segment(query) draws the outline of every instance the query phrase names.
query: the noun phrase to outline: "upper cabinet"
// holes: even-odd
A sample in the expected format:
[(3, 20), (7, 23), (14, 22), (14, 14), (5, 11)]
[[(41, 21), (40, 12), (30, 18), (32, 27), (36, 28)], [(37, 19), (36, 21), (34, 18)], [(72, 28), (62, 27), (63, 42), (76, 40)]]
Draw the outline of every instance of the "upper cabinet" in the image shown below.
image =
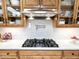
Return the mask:
[(49, 9), (56, 8), (58, 7), (58, 0), (42, 0), (42, 5), (46, 8), (51, 8)]
[(10, 17), (20, 17), (21, 13), (20, 12), (20, 0), (7, 0), (6, 3), (6, 8), (7, 16)]
[(26, 8), (34, 8), (32, 9), (37, 8), (39, 8), (41, 5), (41, 8), (47, 8), (48, 9), (57, 8), (58, 2), (58, 0), (23, 0), (23, 7)]
[(2, 27), (6, 26), (5, 22), (6, 24), (5, 20), (5, 15), (4, 10), (3, 6), (4, 8), (3, 2), (5, 1), (1, 0), (0, 1), (0, 28), (2, 25)]
[(75, 0), (61, 0), (60, 8), (60, 12), (59, 19), (57, 21), (57, 27), (75, 27), (75, 24), (74, 15), (76, 15), (74, 11), (75, 11), (75, 8), (73, 8), (77, 6), (75, 5), (77, 1)]
[(73, 14), (74, 17), (73, 18), (75, 22), (75, 26), (78, 27), (79, 27), (79, 0), (76, 0), (74, 8), (74, 16)]
[(3, 1), (1, 0), (0, 1), (0, 17), (3, 17), (3, 7), (2, 9), (3, 4), (2, 6)]
[(38, 0), (23, 0), (22, 3), (24, 8), (36, 8), (34, 7), (38, 6)]
[(23, 11), (27, 12), (25, 11), (32, 9), (37, 9), (35, 10), (40, 9), (38, 10), (43, 9), (48, 9), (55, 10), (59, 13), (58, 14), (55, 19), (56, 25), (58, 27), (79, 27), (79, 0), (0, 0), (0, 27), (22, 27), (27, 24), (27, 21), (28, 17), (26, 17), (23, 13)]
[(23, 20), (21, 12), (22, 9), (20, 8), (22, 7), (21, 4), (21, 0), (6, 0), (4, 1), (5, 5), (4, 3), (5, 7), (5, 11), (6, 23), (7, 27), (19, 27), (23, 26)]

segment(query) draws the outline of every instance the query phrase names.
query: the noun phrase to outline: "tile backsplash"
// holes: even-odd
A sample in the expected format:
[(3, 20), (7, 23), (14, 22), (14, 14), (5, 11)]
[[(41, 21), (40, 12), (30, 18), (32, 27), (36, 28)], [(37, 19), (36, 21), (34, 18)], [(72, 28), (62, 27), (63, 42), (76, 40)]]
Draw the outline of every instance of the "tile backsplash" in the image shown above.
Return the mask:
[[(79, 28), (56, 28), (52, 26), (52, 21), (50, 20), (32, 20), (34, 21), (29, 21), (30, 23), (30, 28), (29, 26), (25, 28), (0, 28), (0, 33), (3, 33), (8, 32), (12, 33), (12, 38), (15, 39), (21, 39), (34, 38), (48, 38), (61, 39), (70, 39), (70, 37), (75, 35), (75, 36), (79, 37)], [(38, 30), (37, 31), (37, 29), (38, 29)]]
[(45, 29), (46, 27), (46, 25), (35, 25), (36, 29), (37, 30), (41, 29)]

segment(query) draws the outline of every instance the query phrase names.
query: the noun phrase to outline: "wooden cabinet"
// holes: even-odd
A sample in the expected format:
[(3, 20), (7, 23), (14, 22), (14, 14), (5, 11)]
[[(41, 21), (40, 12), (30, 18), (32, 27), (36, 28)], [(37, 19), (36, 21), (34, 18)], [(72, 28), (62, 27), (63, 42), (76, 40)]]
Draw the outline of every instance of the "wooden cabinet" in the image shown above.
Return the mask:
[(26, 8), (35, 8), (33, 7), (38, 6), (38, 2), (40, 1), (37, 0), (23, 0), (23, 7)]
[(61, 58), (66, 59), (79, 59), (79, 51), (63, 51), (63, 57)]
[(17, 56), (17, 51), (13, 51), (4, 50), (0, 51), (0, 56)]
[(47, 56), (49, 55), (50, 56), (61, 56), (62, 52), (61, 54), (61, 51), (19, 51), (20, 56), (21, 55), (25, 55), (32, 56), (30, 55), (37, 56), (35, 55), (41, 56), (45, 56), (43, 55)]
[(16, 57), (14, 56), (0, 56), (0, 59), (18, 59), (16, 55)]
[[(20, 25), (20, 27), (24, 25), (23, 22), (24, 21), (22, 16), (21, 18), (22, 15), (21, 10), (21, 0), (14, 1), (12, 0), (6, 0), (5, 3), (5, 13), (7, 25), (9, 27), (19, 27)], [(14, 2), (14, 3), (13, 4), (13, 2)]]
[(0, 27), (2, 27), (6, 26), (5, 17), (5, 13), (4, 12), (5, 8), (3, 8), (4, 6), (4, 1), (2, 0), (0, 0)]
[(24, 19), (21, 12), (22, 12), (22, 5), (21, 0), (14, 0), (16, 1), (12, 0), (0, 0), (0, 27), (23, 27), (24, 25)]
[(20, 56), (20, 59), (42, 59), (42, 56)]
[(61, 59), (61, 56), (43, 56), (43, 58), (41, 59)]
[(75, 22), (73, 18), (75, 13), (74, 14), (75, 9), (74, 9), (76, 1), (77, 0), (61, 0), (60, 9), (61, 15), (60, 13), (59, 18), (57, 22), (57, 26), (60, 27), (75, 27), (74, 23), (75, 25)]
[(55, 1), (53, 0), (41, 0), (44, 2), (42, 4), (46, 6), (54, 6), (56, 4), (56, 0)]
[(71, 27), (75, 28), (79, 27), (79, 15), (78, 17), (79, 13), (79, 0), (61, 0), (61, 5), (59, 6), (60, 8), (59, 12), (60, 10), (61, 14), (59, 15), (59, 19), (57, 21), (57, 25), (56, 23), (57, 27), (61, 27), (61, 28), (65, 27), (66, 29), (67, 27), (71, 28), (69, 27), (73, 28)]
[(23, 7), (26, 8), (38, 8), (41, 4), (42, 8), (45, 8), (48, 9), (46, 8), (51, 9), (59, 7), (58, 6), (58, 4), (59, 0), (23, 0)]
[(64, 56), (79, 56), (79, 51), (64, 51)]
[(79, 59), (79, 51), (77, 50), (73, 50), (75, 51), (69, 50), (65, 51), (63, 50), (59, 51), (55, 50), (49, 50), (51, 51), (47, 50), (48, 51), (40, 50), (42, 51), (38, 50), (34, 51), (36, 50), (17, 50), (19, 51), (15, 50), (0, 50), (0, 59)]
[(74, 16), (73, 14), (74, 17), (73, 18), (75, 22), (75, 26), (78, 27), (79, 27), (79, 0), (76, 0), (74, 8)]
[(19, 51), (20, 59), (61, 59), (61, 56), (62, 52), (60, 51)]
[(63, 57), (63, 59), (79, 59), (79, 57)]
[(20, 59), (61, 59), (61, 57), (59, 56), (20, 56)]
[(0, 59), (18, 59), (17, 51), (13, 51), (5, 50), (1, 50), (0, 53)]
[(42, 7), (43, 5), (45, 9), (46, 8), (51, 9), (59, 7), (58, 6), (58, 4), (59, 0), (42, 0)]
[(79, 15), (78, 17), (79, 13), (79, 0), (14, 0), (16, 1), (12, 0), (0, 0), (0, 27), (24, 27), (22, 26), (27, 25), (27, 21), (28, 17), (26, 17), (23, 13), (24, 9), (37, 9), (41, 7), (41, 8), (46, 9), (53, 9), (51, 10), (55, 9), (54, 10), (56, 9), (58, 13), (57, 17), (56, 15), (57, 20), (55, 20), (56, 24), (56, 27), (79, 27)]

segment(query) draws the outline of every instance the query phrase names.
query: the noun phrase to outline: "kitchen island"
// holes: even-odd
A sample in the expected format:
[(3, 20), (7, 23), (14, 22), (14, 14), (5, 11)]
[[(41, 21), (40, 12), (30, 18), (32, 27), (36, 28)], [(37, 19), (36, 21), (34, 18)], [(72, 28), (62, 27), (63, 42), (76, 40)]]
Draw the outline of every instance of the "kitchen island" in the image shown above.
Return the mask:
[[(61, 40), (57, 41), (56, 41), (59, 45), (59, 47), (55, 48), (56, 47), (51, 48), (47, 47), (49, 48), (41, 47), (31, 47), (33, 48), (27, 47), (22, 47), (22, 45), (25, 41), (27, 39), (23, 40), (25, 39), (21, 40), (12, 39), (14, 40), (10, 40), (0, 43), (0, 59), (79, 59), (79, 45), (78, 44), (74, 45), (76, 44), (72, 44), (72, 41), (65, 40), (61, 41), (63, 40), (59, 41)], [(70, 43), (71, 41), (71, 45)]]
[[(38, 20), (34, 20), (30, 22), (29, 20), (29, 26), (26, 28), (2, 28), (0, 29), (1, 33), (9, 32), (12, 33), (12, 38), (11, 40), (7, 40), (2, 42), (0, 42), (0, 59), (79, 59), (79, 42), (78, 40), (75, 44), (74, 41), (70, 38), (75, 35), (78, 37), (79, 36), (78, 32), (79, 34), (79, 29), (77, 28), (54, 28), (52, 25), (52, 21), (41, 20), (40, 22), (40, 20), (36, 21)], [(23, 43), (29, 38), (42, 38), (45, 37), (47, 39), (52, 39), (60, 46), (58, 47), (22, 47)]]
[[(20, 50), (22, 50), (20, 49), (25, 50), (79, 50), (79, 40), (76, 41), (76, 44), (73, 39), (71, 39), (72, 36), (76, 36), (79, 37), (79, 28), (56, 28), (53, 26), (52, 25), (52, 21), (50, 20), (29, 20), (28, 27), (20, 28), (0, 28), (0, 33), (3, 33), (1, 34), (8, 32), (6, 33), (11, 33), (12, 35), (12, 39), (11, 40), (7, 40), (2, 42), (0, 42), (0, 49), (6, 49), (4, 50), (8, 49), (12, 50), (10, 49), (17, 50), (15, 49)], [(22, 47), (23, 43), (28, 39), (34, 39), (32, 38), (37, 38), (37, 39), (41, 38), (52, 39), (57, 43), (59, 47), (54, 47), (50, 48), (52, 47), (47, 48), (43, 47), (44, 48), (38, 47), (31, 47), (33, 48), (26, 47)]]
[(42, 47), (30, 47), (32, 48), (28, 47), (22, 47), (22, 45), (25, 41), (27, 39), (23, 40), (25, 39), (22, 40), (18, 39), (20, 40), (15, 39), (6, 41), (0, 43), (0, 59), (79, 59), (79, 44), (77, 43), (78, 44), (73, 44), (72, 41), (66, 40), (65, 39), (60, 41), (61, 40), (57, 41), (56, 39), (57, 44), (58, 42), (59, 47), (51, 47), (53, 48), (46, 47), (48, 48)]

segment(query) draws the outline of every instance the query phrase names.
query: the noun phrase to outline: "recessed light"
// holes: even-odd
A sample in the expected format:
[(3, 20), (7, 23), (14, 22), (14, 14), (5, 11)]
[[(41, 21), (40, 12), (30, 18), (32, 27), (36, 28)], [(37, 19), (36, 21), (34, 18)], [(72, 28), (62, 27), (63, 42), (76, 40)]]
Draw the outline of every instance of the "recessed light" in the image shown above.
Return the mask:
[(31, 16), (30, 15), (29, 20), (33, 20), (34, 18)]
[(46, 20), (50, 20), (52, 18), (48, 17), (47, 16)]

